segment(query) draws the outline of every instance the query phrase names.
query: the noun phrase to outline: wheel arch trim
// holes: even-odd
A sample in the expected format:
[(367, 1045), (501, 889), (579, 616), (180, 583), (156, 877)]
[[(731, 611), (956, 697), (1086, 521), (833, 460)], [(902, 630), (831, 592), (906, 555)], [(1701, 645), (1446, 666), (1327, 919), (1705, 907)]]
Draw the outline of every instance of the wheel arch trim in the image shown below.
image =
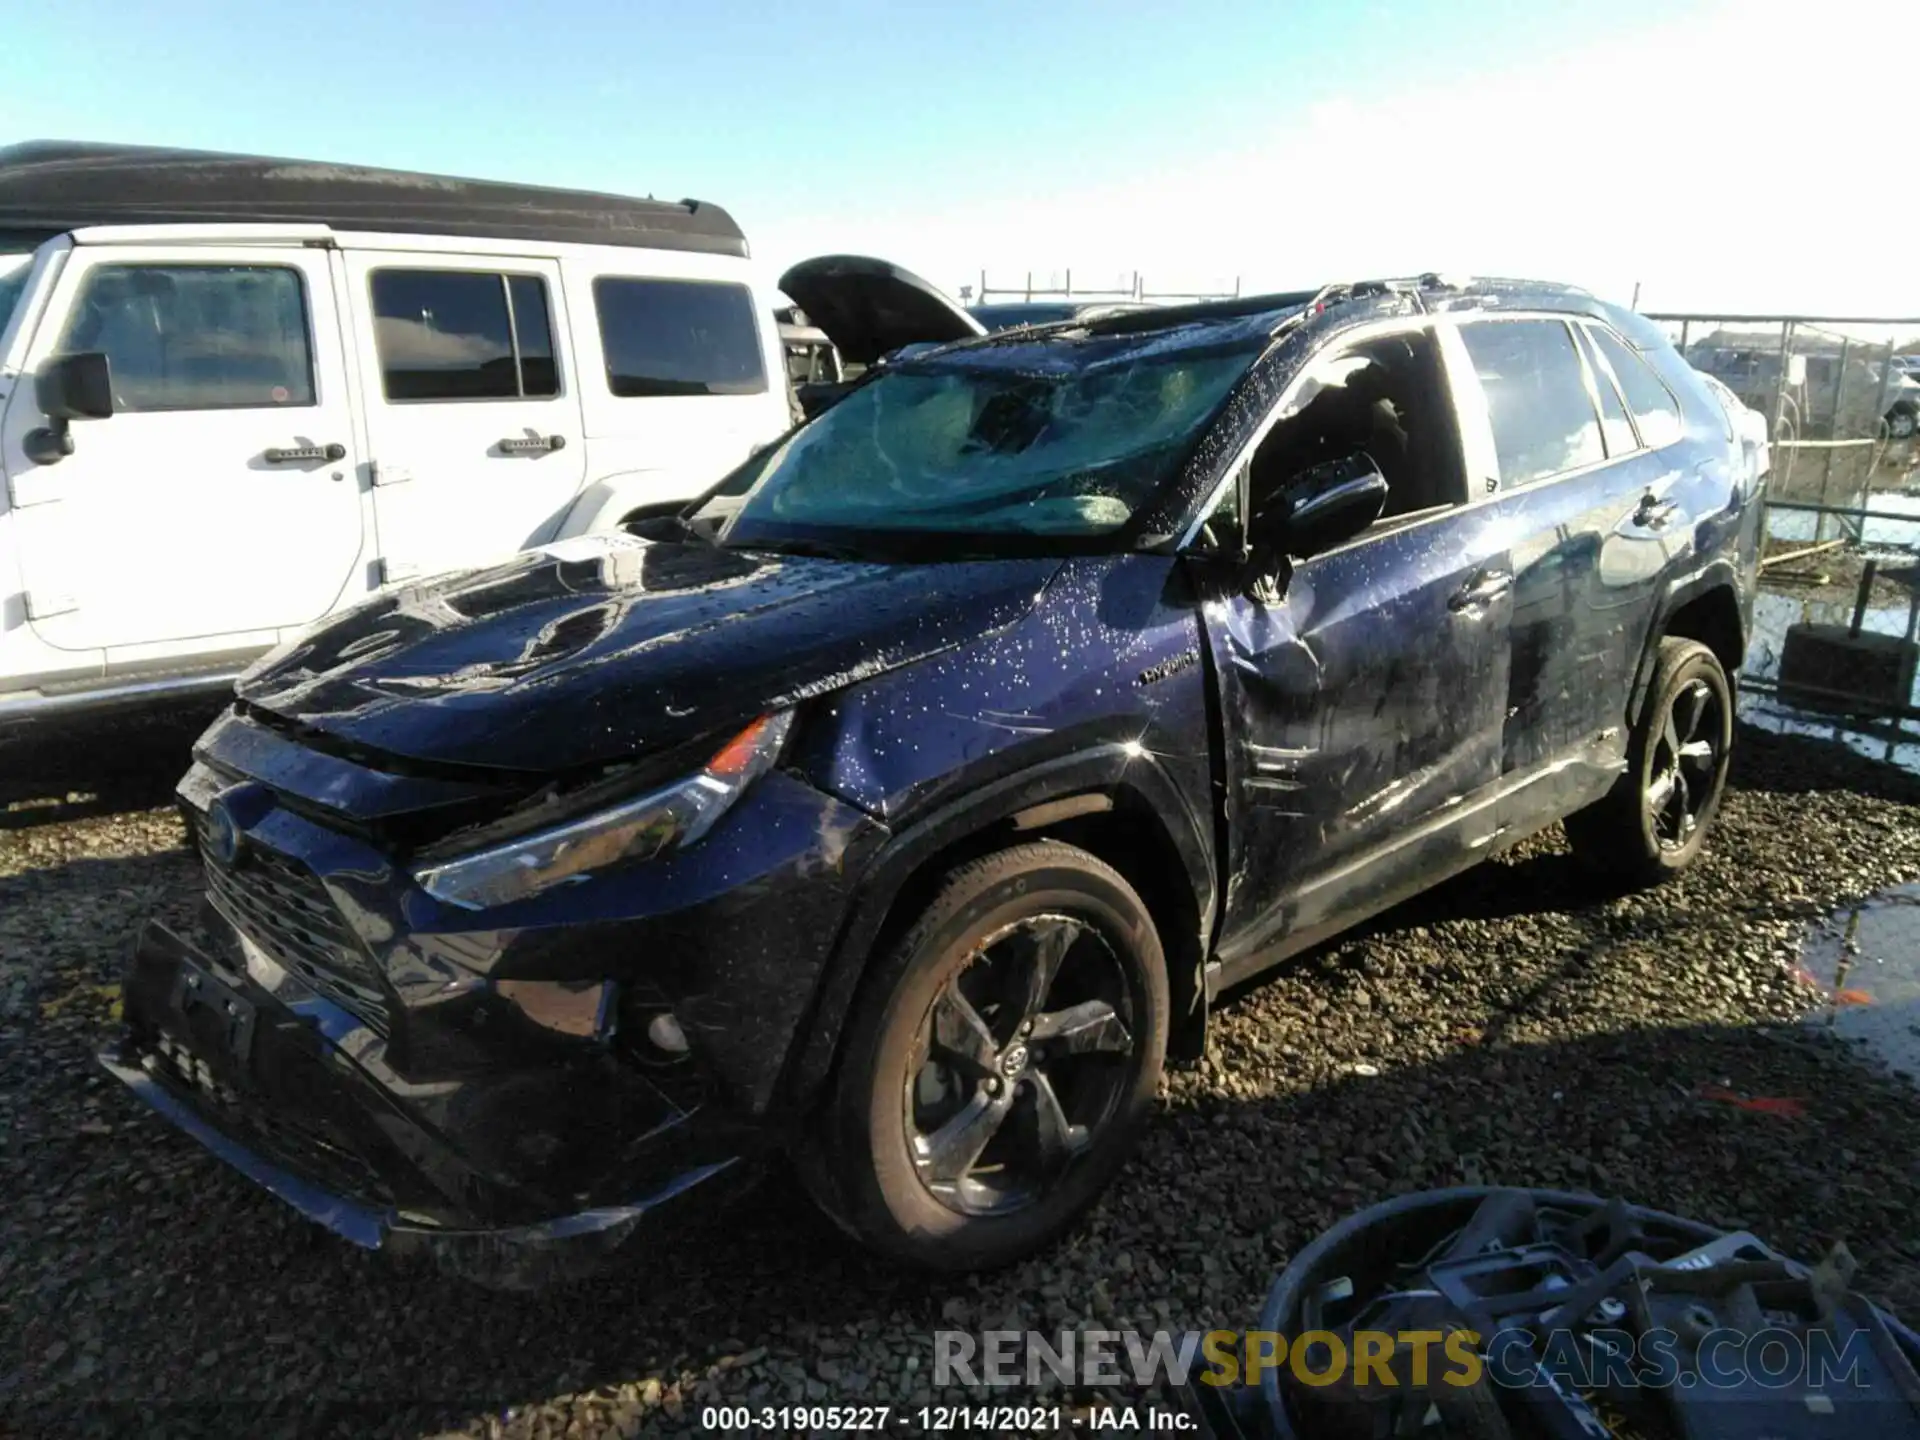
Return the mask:
[[(1748, 592), (1740, 583), (1739, 573), (1731, 561), (1723, 557), (1717, 557), (1699, 571), (1676, 581), (1662, 594), (1648, 628), (1634, 676), (1627, 715), (1628, 725), (1637, 724), (1644, 711), (1661, 641), (1668, 636), (1673, 618), (1686, 606), (1717, 590), (1726, 590), (1732, 603), (1738, 629), (1738, 642), (1743, 652), (1750, 635), (1750, 616), (1742, 598)], [(1734, 671), (1728, 670), (1729, 687), (1734, 687)]]
[[(810, 1109), (830, 1075), (876, 946), (891, 921), (900, 895), (937, 857), (1002, 825), (1011, 844), (1033, 836), (1038, 827), (1019, 823), (1059, 806), (1054, 818), (1069, 814), (1095, 815), (1115, 808), (1120, 800), (1150, 815), (1179, 856), (1194, 906), (1196, 985), (1188, 986), (1169, 973), (1174, 996), (1205, 1006), (1205, 986), (1197, 981), (1212, 931), (1217, 894), (1211, 832), (1164, 769), (1136, 746), (1108, 743), (1037, 763), (929, 811), (891, 835), (867, 866), (832, 950), (780, 1088), (796, 1109)], [(1170, 970), (1176, 953), (1188, 950), (1187, 936), (1167, 947)], [(1074, 803), (1093, 796), (1106, 797), (1107, 804)]]

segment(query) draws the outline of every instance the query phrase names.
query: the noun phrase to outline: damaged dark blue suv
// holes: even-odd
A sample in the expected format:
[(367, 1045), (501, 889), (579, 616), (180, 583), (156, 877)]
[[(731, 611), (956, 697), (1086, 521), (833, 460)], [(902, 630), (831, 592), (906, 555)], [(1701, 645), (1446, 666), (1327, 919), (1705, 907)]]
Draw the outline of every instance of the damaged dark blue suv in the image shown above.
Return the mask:
[[(628, 1238), (648, 1210), (719, 1186), (783, 1151), (842, 1227), (890, 1256), (951, 1269), (1004, 1263), (1055, 1237), (1114, 1177), (1149, 1112), (1164, 1059), (1198, 1051), (1210, 995), (1564, 817), (1576, 851), (1630, 883), (1657, 881), (1697, 854), (1718, 807), (1734, 734), (1732, 692), (1751, 609), (1765, 449), (1647, 321), (1562, 287), (1425, 278), (1075, 321), (919, 350), (885, 365), (654, 533), (561, 542), (493, 569), (389, 592), (262, 661), (200, 744), (180, 791), (205, 859), (211, 924), (197, 940), (149, 928), (128, 975), (125, 1033), (105, 1062), (152, 1105), (306, 1214), (362, 1245), (431, 1252), (452, 1268), (508, 1285), (569, 1273)], [(906, 311), (872, 295), (870, 326)]]

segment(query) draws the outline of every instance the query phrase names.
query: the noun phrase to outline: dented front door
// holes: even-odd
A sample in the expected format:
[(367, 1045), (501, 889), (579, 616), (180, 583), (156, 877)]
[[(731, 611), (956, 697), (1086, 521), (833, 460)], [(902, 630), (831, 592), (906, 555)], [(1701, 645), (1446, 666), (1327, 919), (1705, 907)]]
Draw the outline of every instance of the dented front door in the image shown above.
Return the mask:
[(1229, 862), (1221, 952), (1229, 980), (1351, 923), (1478, 859), (1493, 835), (1512, 615), (1511, 573), (1496, 506), (1461, 504), (1447, 511), (1377, 528), (1347, 545), (1299, 564), (1282, 594), (1265, 599), (1241, 592), (1206, 603), (1206, 625), (1221, 694)]

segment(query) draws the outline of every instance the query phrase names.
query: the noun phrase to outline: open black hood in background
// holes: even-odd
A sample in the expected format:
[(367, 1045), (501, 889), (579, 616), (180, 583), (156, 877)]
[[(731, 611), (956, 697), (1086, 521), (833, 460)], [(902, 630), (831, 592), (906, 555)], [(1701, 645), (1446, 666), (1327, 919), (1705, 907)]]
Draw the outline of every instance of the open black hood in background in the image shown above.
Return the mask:
[(890, 262), (878, 258), (830, 254), (804, 261), (787, 270), (779, 280), (780, 289), (798, 305), (811, 323), (825, 333), (843, 359), (866, 366), (911, 343), (949, 343), (987, 333), (973, 317), (925, 280)]

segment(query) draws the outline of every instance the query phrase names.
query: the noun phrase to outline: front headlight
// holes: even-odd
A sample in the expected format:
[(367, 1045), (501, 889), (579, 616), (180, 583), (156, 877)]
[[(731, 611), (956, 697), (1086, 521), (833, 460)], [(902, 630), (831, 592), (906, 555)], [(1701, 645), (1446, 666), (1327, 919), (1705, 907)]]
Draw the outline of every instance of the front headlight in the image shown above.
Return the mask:
[(413, 872), (423, 889), (440, 901), (466, 909), (485, 909), (534, 896), (560, 884), (577, 881), (618, 864), (648, 859), (700, 841), (754, 780), (775, 764), (791, 724), (791, 710), (761, 716), (722, 746), (699, 772), (681, 781), (581, 819)]

